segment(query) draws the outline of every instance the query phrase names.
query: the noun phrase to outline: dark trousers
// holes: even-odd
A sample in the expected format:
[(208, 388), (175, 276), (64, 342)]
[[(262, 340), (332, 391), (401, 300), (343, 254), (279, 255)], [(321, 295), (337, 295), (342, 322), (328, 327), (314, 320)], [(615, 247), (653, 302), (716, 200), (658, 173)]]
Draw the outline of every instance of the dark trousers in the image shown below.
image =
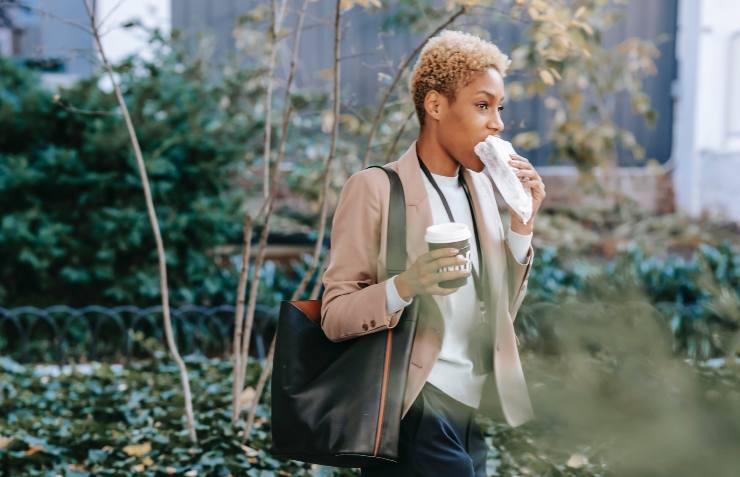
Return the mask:
[(486, 459), (488, 447), (484, 439), (483, 430), (474, 421), (475, 409), (457, 401), (427, 381), (401, 423), (400, 434), (399, 463), (362, 468), (362, 477), (409, 477), (414, 476), (435, 477), (486, 477)]

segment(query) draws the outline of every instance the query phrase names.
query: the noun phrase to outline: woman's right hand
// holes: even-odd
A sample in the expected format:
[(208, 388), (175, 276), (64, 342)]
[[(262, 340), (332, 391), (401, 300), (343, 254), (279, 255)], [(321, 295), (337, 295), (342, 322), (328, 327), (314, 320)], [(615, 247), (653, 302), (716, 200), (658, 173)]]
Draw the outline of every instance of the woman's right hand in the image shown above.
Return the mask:
[(448, 295), (455, 292), (458, 288), (443, 288), (439, 286), (439, 282), (470, 276), (471, 272), (467, 270), (438, 272), (441, 268), (450, 266), (467, 264), (467, 260), (462, 256), (458, 254), (459, 250), (452, 248), (440, 248), (420, 255), (411, 267), (397, 276), (395, 280), (395, 284), (400, 297), (407, 301), (414, 296), (421, 294)]

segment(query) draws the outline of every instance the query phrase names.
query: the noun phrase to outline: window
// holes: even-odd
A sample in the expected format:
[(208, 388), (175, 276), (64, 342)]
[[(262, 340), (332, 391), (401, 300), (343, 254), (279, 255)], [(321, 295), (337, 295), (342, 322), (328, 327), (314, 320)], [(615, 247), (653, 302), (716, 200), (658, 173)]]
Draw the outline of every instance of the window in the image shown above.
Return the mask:
[(740, 30), (730, 37), (729, 46), (728, 81), (728, 92), (727, 131), (727, 140), (735, 140), (740, 139)]

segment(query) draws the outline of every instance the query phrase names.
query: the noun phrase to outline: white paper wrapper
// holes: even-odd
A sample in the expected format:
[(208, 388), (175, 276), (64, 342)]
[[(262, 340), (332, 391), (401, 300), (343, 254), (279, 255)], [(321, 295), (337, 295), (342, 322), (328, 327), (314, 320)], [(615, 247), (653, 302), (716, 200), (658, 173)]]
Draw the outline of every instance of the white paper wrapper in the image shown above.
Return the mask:
[(495, 136), (488, 136), (485, 140), (479, 143), (474, 147), (474, 151), (479, 157), (485, 166), (484, 171), (492, 179), (503, 199), (525, 224), (529, 221), (532, 215), (532, 200), (531, 191), (525, 188), (515, 173), (516, 169), (508, 164), (511, 154), (516, 154), (511, 143)]

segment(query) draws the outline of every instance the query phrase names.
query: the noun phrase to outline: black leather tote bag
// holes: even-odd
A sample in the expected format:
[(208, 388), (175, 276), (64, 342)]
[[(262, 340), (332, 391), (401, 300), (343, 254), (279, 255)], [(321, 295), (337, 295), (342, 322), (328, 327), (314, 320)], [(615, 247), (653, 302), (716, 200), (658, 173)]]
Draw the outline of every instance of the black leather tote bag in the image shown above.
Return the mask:
[[(400, 421), (413, 339), (416, 330), (419, 299), (406, 307), (396, 327), (339, 342), (331, 342), (320, 327), (321, 300), (282, 301), (278, 321), (271, 389), (271, 407), (272, 446), (268, 451), (277, 457), (339, 467), (363, 467), (398, 461)], [(395, 171), (381, 167), (387, 174), (391, 183), (386, 268), (389, 276), (405, 271), (406, 262), (406, 237), (405, 200), (402, 184)]]

